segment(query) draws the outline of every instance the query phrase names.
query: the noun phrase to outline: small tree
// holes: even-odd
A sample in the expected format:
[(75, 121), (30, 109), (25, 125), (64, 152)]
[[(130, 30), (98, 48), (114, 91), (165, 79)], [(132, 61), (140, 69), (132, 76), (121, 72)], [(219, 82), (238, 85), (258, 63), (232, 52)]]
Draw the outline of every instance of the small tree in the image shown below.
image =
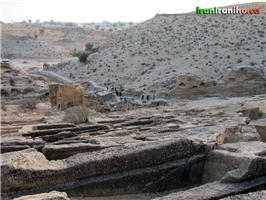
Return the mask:
[(38, 37), (38, 35), (36, 34), (34, 36), (36, 40)]
[(10, 86), (15, 86), (15, 79), (14, 78), (10, 78)]
[(86, 52), (83, 52), (79, 57), (79, 61), (83, 63), (86, 63), (88, 55), (90, 54)]
[(36, 99), (32, 97), (33, 98), (30, 98), (24, 99), (19, 102), (20, 105), (26, 108), (31, 109), (36, 109), (36, 105), (37, 105)]
[(121, 85), (119, 85), (119, 91), (122, 92), (124, 91), (124, 87)]
[(39, 30), (40, 34), (43, 34), (45, 32), (44, 29), (40, 29), (42, 30)]
[(95, 25), (95, 29), (99, 29), (100, 27), (100, 25)]
[(72, 54), (74, 55), (72, 56), (79, 57), (81, 56), (83, 52), (82, 51), (79, 51)]
[(89, 42), (90, 43), (88, 43), (85, 45), (86, 47), (87, 52), (88, 51), (92, 50), (93, 46), (93, 44)]

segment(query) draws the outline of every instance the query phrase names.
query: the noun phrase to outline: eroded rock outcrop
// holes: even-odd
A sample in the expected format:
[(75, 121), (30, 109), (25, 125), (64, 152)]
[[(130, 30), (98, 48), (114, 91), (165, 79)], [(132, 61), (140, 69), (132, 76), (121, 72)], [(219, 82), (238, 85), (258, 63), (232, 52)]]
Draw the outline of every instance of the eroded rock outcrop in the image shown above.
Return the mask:
[(203, 173), (202, 180), (204, 182), (222, 181), (225, 182), (240, 182), (260, 176), (266, 175), (266, 160), (265, 156), (266, 154), (266, 150), (265, 143), (260, 142), (256, 141), (257, 142), (245, 142), (231, 143), (219, 145), (216, 150), (211, 151), (207, 157)]
[[(256, 190), (256, 188), (261, 188), (265, 187), (266, 181), (266, 177), (264, 176), (263, 176), (250, 181), (246, 181), (241, 183), (223, 183), (218, 181), (210, 183), (184, 191), (170, 194), (164, 197), (158, 198), (153, 199), (156, 200), (207, 200), (218, 199), (222, 198), (226, 196), (234, 195), (240, 193), (244, 193), (247, 191), (252, 190)], [(230, 199), (232, 198), (227, 198)]]
[(49, 93), (48, 87), (49, 81), (48, 79), (42, 76), (38, 75), (24, 74), (19, 71), (19, 70), (9, 66), (5, 66), (1, 65), (1, 97), (2, 103), (9, 104), (25, 104), (28, 102), (41, 99), (44, 100), (48, 99)]
[(177, 77), (175, 89), (171, 90), (170, 96), (174, 98), (193, 98), (205, 96), (226, 96), (230, 97), (237, 96), (242, 96), (251, 95), (264, 94), (266, 91), (265, 79), (263, 75), (264, 73), (262, 69), (258, 68), (243, 66), (239, 66), (231, 69), (225, 70), (225, 74), (223, 80), (219, 82), (214, 81), (210, 82), (207, 82), (197, 77), (188, 75), (182, 75)]

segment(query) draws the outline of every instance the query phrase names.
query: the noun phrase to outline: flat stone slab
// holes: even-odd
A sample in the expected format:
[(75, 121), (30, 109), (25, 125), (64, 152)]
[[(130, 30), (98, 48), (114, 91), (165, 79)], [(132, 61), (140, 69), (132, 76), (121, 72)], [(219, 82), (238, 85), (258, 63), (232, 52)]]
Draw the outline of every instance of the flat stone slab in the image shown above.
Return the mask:
[(265, 191), (253, 192), (249, 192), (251, 193), (237, 195), (231, 196), (221, 199), (222, 200), (241, 200), (239, 199), (244, 200), (261, 200), (266, 199), (266, 191), (264, 190)]
[(206, 200), (219, 199), (224, 197), (241, 193), (243, 193), (248, 190), (255, 189), (261, 187), (266, 187), (266, 176), (265, 176), (254, 179), (246, 181), (241, 183), (226, 183), (218, 182), (220, 181), (210, 183), (184, 191), (179, 192), (170, 194), (164, 197), (152, 199), (155, 200)]
[(71, 183), (71, 182), (83, 179), (117, 173), (123, 173), (132, 170), (155, 166), (200, 154), (205, 153), (205, 146), (203, 143), (186, 139), (174, 139), (176, 140), (154, 141), (149, 141), (149, 143), (138, 143), (134, 145), (107, 148), (100, 151), (80, 154), (77, 154), (63, 160), (48, 161), (43, 154), (33, 149), (2, 154), (2, 160), (1, 164), (2, 174), (2, 195), (9, 195), (3, 193), (15, 193), (28, 190), (48, 187), (52, 188), (57, 185)]

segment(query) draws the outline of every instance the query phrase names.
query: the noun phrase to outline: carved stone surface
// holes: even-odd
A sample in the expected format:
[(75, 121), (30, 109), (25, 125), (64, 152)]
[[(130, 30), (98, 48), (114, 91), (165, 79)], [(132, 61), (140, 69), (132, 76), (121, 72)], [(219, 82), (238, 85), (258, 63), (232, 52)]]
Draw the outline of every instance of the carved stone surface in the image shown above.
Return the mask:
[(265, 78), (263, 77), (263, 73), (261, 69), (252, 67), (244, 66), (238, 66), (231, 69), (227, 69), (224, 78), (221, 82), (211, 81), (213, 82), (206, 82), (202, 79), (195, 77), (196, 76), (184, 75), (178, 76), (177, 79), (175, 89), (171, 90), (170, 97), (175, 98), (186, 98), (208, 96), (226, 96), (230, 97), (230, 96), (234, 97), (241, 96), (262, 94), (266, 92)]

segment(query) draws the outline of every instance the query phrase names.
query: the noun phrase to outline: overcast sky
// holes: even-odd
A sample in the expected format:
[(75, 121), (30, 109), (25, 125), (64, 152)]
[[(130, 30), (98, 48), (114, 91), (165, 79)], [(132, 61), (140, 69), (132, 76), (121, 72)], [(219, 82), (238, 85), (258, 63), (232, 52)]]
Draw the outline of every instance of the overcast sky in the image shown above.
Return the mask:
[(51, 21), (49, 20), (68, 22), (101, 22), (105, 20), (112, 22), (138, 22), (145, 21), (152, 18), (158, 13), (169, 13), (169, 14), (195, 11), (197, 6), (201, 8), (208, 8), (218, 6), (224, 6), (249, 2), (257, 2), (250, 0), (225, 0), (217, 2), (218, 1), (202, 0), (195, 0), (191, 1), (187, 0), (134, 0), (130, 1), (122, 0), (0, 0), (1, 4), (0, 5), (1, 16), (0, 20), (6, 23), (13, 22), (17, 22), (31, 19), (34, 23), (38, 18), (42, 21)]

